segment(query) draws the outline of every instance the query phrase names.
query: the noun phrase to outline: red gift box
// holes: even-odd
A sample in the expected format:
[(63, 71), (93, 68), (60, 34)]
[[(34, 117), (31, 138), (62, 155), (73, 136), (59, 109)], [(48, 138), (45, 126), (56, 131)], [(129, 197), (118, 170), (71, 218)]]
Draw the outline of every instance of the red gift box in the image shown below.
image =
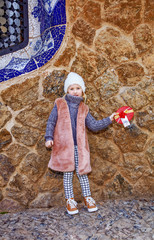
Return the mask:
[(134, 116), (134, 112), (132, 108), (128, 106), (124, 106), (120, 108), (119, 108), (116, 113), (117, 113), (114, 118), (117, 123), (122, 124), (124, 123), (122, 122), (121, 118), (124, 119), (125, 117), (126, 116), (129, 122), (133, 117)]

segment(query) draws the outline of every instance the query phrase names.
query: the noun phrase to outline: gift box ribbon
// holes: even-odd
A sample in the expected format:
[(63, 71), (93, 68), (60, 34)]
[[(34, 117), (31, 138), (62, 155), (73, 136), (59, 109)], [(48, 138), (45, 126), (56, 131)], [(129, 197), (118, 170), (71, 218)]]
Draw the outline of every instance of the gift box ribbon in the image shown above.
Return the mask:
[(120, 118), (125, 118), (125, 115), (126, 117), (129, 113), (133, 113), (134, 112), (133, 109), (126, 108), (128, 109), (124, 109), (126, 110), (119, 112), (121, 113), (117, 112), (117, 116), (116, 114), (114, 118), (115, 118), (115, 120), (119, 118), (122, 119)]

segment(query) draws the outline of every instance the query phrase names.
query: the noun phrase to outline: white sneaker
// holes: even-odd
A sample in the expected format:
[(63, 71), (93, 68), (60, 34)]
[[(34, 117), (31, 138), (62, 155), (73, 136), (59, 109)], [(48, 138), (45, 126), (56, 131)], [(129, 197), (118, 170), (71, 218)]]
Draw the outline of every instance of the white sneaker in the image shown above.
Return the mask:
[(66, 206), (67, 212), (71, 215), (77, 214), (79, 212), (77, 208), (77, 202), (73, 199), (75, 198), (69, 198), (68, 200), (67, 198)]
[(92, 197), (88, 196), (89, 197), (84, 197), (84, 201), (86, 206), (88, 210), (88, 212), (94, 212), (98, 210), (98, 209), (96, 205), (95, 201)]

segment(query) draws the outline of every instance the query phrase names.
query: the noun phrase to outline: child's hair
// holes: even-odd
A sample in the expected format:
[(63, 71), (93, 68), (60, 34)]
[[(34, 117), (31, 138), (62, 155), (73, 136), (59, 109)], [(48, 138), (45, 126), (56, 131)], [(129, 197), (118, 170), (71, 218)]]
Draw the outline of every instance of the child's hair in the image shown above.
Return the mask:
[(83, 95), (83, 99), (84, 103), (86, 103), (87, 97), (87, 96), (84, 92)]

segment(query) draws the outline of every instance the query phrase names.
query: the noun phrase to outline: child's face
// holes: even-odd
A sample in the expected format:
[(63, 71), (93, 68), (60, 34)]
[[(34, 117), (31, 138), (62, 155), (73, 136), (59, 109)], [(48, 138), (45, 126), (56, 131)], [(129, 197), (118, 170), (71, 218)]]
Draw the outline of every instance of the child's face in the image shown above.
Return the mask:
[(76, 96), (81, 97), (82, 95), (82, 87), (81, 89), (80, 85), (76, 84), (71, 84), (73, 85), (69, 86), (68, 91), (69, 94), (73, 96)]

